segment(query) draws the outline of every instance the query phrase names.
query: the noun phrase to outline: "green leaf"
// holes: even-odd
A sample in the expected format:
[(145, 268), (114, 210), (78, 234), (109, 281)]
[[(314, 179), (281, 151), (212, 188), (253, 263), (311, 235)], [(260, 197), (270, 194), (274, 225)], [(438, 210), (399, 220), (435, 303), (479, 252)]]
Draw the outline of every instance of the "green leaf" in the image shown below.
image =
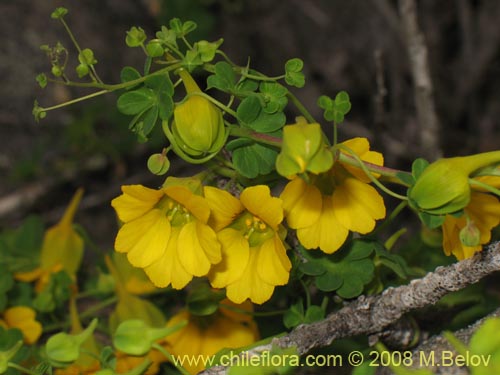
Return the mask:
[(418, 211), (418, 215), (420, 219), (428, 228), (433, 229), (440, 227), (444, 222), (445, 220), (445, 215), (432, 215), (425, 212)]
[[(373, 253), (374, 247), (373, 243), (360, 240), (353, 240), (350, 246), (330, 255), (318, 252), (304, 251), (301, 253), (308, 259), (308, 263), (304, 263), (299, 266), (300, 270), (305, 273), (312, 270), (314, 271), (315, 282), (318, 289), (325, 291), (336, 291), (339, 296), (343, 298), (352, 298), (357, 296), (362, 293), (364, 286), (370, 282), (374, 276), (374, 267), (373, 262), (370, 256)], [(325, 270), (322, 274), (317, 274), (321, 267)], [(312, 265), (304, 266), (310, 263), (316, 264), (314, 269)]]
[(142, 28), (133, 26), (129, 31), (128, 30), (125, 41), (128, 47), (138, 47), (144, 44), (145, 41), (147, 37), (146, 36), (145, 32)]
[[(130, 82), (138, 79), (141, 78), (141, 74), (134, 68), (129, 66), (125, 66), (121, 71), (120, 74), (120, 79), (122, 83)], [(130, 86), (126, 88), (128, 90), (133, 89), (131, 88), (138, 86), (136, 85), (132, 86)]]
[(265, 175), (274, 170), (275, 161), (278, 154), (277, 151), (267, 146), (256, 143), (234, 149), (233, 154), (233, 164), (237, 171), (243, 176), (249, 178), (254, 178), (260, 175)]
[(259, 100), (255, 94), (244, 99), (239, 105), (237, 109), (237, 115), (240, 122), (247, 125), (251, 123), (256, 120), (259, 115), (261, 111), (261, 105)]
[(412, 164), (412, 174), (415, 180), (416, 181), (420, 176), (425, 169), (429, 166), (429, 162), (426, 160), (422, 158), (417, 158)]
[(150, 77), (145, 81), (145, 85), (149, 88), (153, 90), (156, 95), (156, 103), (159, 108), (159, 117), (163, 120), (168, 120), (172, 116), (174, 108), (174, 103), (172, 97), (174, 93), (174, 87), (167, 73), (163, 75), (154, 75)]
[(290, 306), (283, 316), (283, 323), (287, 329), (290, 329), (296, 327), (304, 322), (304, 312), (303, 303), (302, 299), (294, 304)]
[(325, 317), (325, 313), (324, 309), (320, 306), (315, 305), (311, 305), (307, 310), (304, 319), (304, 323), (312, 323), (321, 320)]
[(375, 251), (376, 256), (379, 260), (380, 264), (388, 268), (398, 275), (401, 279), (406, 279), (414, 273), (411, 270), (408, 266), (404, 258), (399, 255), (390, 252), (381, 244), (377, 242), (372, 241)]
[(303, 60), (296, 58), (287, 61), (285, 65), (285, 80), (289, 85), (294, 86), (300, 88), (304, 86), (305, 82), (305, 77), (302, 72), (303, 66)]
[(164, 43), (164, 44), (173, 46), (177, 46), (176, 41), (176, 35), (174, 31), (173, 30), (169, 30), (166, 26), (162, 26), (160, 31), (156, 32), (156, 37)]
[(350, 111), (351, 107), (349, 96), (345, 91), (340, 91), (336, 96), (333, 101), (329, 96), (323, 95), (318, 98), (317, 104), (320, 108), (324, 109), (324, 116), (325, 120), (329, 121), (333, 121), (338, 124), (344, 121), (345, 115)]
[(143, 118), (143, 122), (142, 135), (145, 137), (147, 137), (154, 127), (158, 119), (159, 109), (157, 104), (146, 111)]
[(400, 181), (409, 186), (412, 186), (415, 182), (415, 178), (411, 175), (409, 173), (403, 172), (397, 172), (396, 175), (396, 179), (397, 177)]
[(195, 30), (197, 26), (195, 22), (191, 21), (187, 21), (183, 23), (180, 19), (176, 18), (174, 18), (170, 20), (169, 25), (173, 32), (175, 32), (175, 33), (178, 38), (182, 37)]
[(207, 89), (213, 88), (217, 88), (221, 91), (230, 93), (234, 91), (235, 88), (236, 76), (231, 65), (224, 61), (222, 61), (215, 64), (215, 73), (207, 78)]
[(197, 41), (199, 42), (195, 43), (195, 47), (198, 51), (200, 55), (201, 60), (206, 63), (211, 61), (215, 58), (215, 54), (218, 48), (222, 43), (224, 39), (219, 39), (218, 41), (214, 42), (209, 42), (205, 40)]
[(119, 97), (117, 101), (117, 106), (119, 111), (124, 114), (129, 115), (134, 115), (142, 112), (155, 104), (156, 100), (154, 91), (145, 87), (143, 87), (136, 90), (126, 92)]
[(51, 14), (51, 18), (54, 19), (59, 19), (64, 17), (68, 12), (68, 11), (66, 8), (62, 7), (57, 7)]
[(164, 50), (159, 40), (151, 40), (147, 43), (146, 48), (146, 50), (149, 56), (154, 58), (155, 57), (159, 57), (163, 55), (164, 54)]
[(264, 95), (264, 99), (265, 105), (263, 108), (264, 112), (271, 114), (281, 111), (285, 108), (288, 102), (286, 95), (288, 91), (285, 87), (275, 82), (262, 82), (260, 85), (260, 90)]
[(43, 73), (36, 75), (36, 80), (39, 85), (42, 89), (46, 87), (47, 85), (47, 76)]
[(88, 48), (86, 48), (79, 53), (78, 58), (79, 62), (84, 65), (93, 65), (97, 63), (97, 61), (94, 56), (94, 54), (92, 50)]

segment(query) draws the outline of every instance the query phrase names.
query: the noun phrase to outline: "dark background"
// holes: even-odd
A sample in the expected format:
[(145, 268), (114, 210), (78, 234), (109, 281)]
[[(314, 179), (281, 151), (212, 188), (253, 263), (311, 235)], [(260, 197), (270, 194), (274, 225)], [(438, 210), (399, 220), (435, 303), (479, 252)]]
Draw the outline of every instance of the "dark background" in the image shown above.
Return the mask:
[[(415, 157), (456, 156), (499, 149), (500, 143), (500, 2), (493, 0), (417, 0), (416, 16), (428, 54), (429, 69), (438, 128), (431, 150), (419, 140), (424, 125), (419, 122), (412, 71), (399, 1), (381, 0), (141, 0), (32, 1), (26, 0), (5, 0), (0, 3), (0, 173), (0, 227), (14, 227), (27, 213), (42, 213), (49, 224), (55, 221), (77, 187), (82, 186), (87, 190), (78, 219), (101, 246), (111, 246), (115, 230), (114, 215), (108, 201), (119, 194), (120, 184), (137, 183), (153, 186), (161, 184), (162, 179), (150, 175), (144, 166), (148, 155), (162, 149), (163, 139), (141, 145), (137, 144), (127, 130), (128, 119), (115, 112), (115, 94), (52, 112), (38, 124), (32, 119), (31, 110), (35, 98), (46, 107), (92, 92), (52, 85), (44, 90), (39, 89), (34, 79), (38, 73), (51, 71), (49, 61), (39, 47), (42, 43), (53, 45), (59, 39), (71, 52), (69, 68), (74, 67), (76, 55), (60, 23), (49, 18), (56, 5), (70, 9), (66, 19), (83, 48), (93, 48), (98, 62), (96, 69), (106, 83), (118, 82), (120, 69), (128, 64), (141, 70), (144, 56), (140, 50), (127, 48), (124, 41), (126, 31), (132, 26), (144, 27), (149, 37), (172, 17), (195, 20), (199, 26), (194, 38), (213, 40), (224, 38), (223, 50), (238, 64), (245, 65), (250, 57), (251, 67), (270, 75), (283, 74), (285, 60), (300, 57), (305, 63), (306, 87), (294, 92), (318, 120), (322, 115), (315, 102), (322, 93), (333, 97), (339, 90), (347, 90), (354, 105), (340, 131), (341, 139), (357, 136), (368, 136), (373, 148), (384, 153), (387, 165), (408, 170)], [(190, 174), (185, 164), (175, 162), (171, 174)], [(287, 122), (294, 122), (292, 113)]]

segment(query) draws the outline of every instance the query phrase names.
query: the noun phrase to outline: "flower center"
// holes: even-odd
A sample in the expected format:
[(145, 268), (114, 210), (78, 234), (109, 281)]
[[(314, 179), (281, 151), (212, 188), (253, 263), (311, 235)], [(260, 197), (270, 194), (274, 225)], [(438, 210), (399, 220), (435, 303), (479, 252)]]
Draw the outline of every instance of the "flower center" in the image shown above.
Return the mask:
[(245, 212), (236, 219), (231, 226), (236, 229), (242, 232), (244, 237), (249, 243), (250, 247), (261, 245), (264, 241), (274, 236), (274, 231), (263, 221), (258, 217), (254, 215), (249, 212)]
[(193, 216), (191, 214), (183, 205), (168, 197), (163, 197), (160, 201), (157, 206), (157, 207), (165, 213), (172, 226), (182, 226), (188, 223), (193, 220)]

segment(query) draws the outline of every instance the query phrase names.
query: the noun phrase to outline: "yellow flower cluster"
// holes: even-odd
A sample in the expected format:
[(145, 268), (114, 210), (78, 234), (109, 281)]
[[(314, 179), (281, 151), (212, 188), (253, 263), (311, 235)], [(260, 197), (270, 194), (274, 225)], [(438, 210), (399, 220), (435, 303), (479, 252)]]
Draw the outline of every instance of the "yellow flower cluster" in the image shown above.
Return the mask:
[(275, 286), (287, 284), (291, 265), (282, 241), (285, 231), (280, 225), (283, 218), (282, 201), (278, 198), (272, 198), (268, 186), (256, 186), (244, 189), (239, 200), (219, 189), (206, 187), (203, 192), (200, 182), (195, 179), (169, 178), (160, 190), (150, 189), (140, 185), (122, 186), (122, 195), (111, 202), (123, 224), (116, 237), (115, 248), (118, 252), (125, 253), (133, 266), (142, 268), (157, 287), (165, 287), (169, 285), (176, 289), (184, 288), (194, 277), (208, 276), (213, 286), (219, 288), (227, 287), (229, 300), (239, 303), (248, 298), (257, 303), (263, 303), (271, 297)]

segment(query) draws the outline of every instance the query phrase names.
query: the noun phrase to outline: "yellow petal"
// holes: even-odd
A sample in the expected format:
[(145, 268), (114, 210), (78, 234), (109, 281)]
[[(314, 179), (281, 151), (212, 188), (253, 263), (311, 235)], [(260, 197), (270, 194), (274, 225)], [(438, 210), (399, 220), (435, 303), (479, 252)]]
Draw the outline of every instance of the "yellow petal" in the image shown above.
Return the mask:
[(153, 209), (145, 215), (135, 220), (125, 224), (120, 228), (115, 241), (115, 251), (128, 253), (128, 259), (132, 265), (143, 268), (151, 264), (163, 255), (166, 249), (170, 234), (171, 229), (170, 224), (166, 216), (159, 209)]
[(211, 215), (209, 223), (217, 232), (231, 224), (238, 214), (242, 212), (244, 208), (239, 200), (226, 191), (214, 187), (206, 186), (204, 188), (204, 194), (211, 210)]
[[(181, 263), (187, 272), (195, 276), (205, 276), (208, 272), (212, 264), (211, 260), (219, 262), (221, 258), (220, 245), (215, 234), (212, 229), (205, 225), (196, 221), (192, 221), (182, 227), (179, 235), (177, 252)], [(198, 237), (200, 233), (204, 236), (202, 238)]]
[(221, 262), (212, 267), (209, 276), (210, 281), (212, 286), (216, 288), (222, 288), (242, 277), (242, 275), (247, 265), (249, 258), (249, 245), (247, 240), (242, 236), (240, 232), (230, 228), (228, 228), (219, 232), (217, 236), (222, 246), (222, 258)]
[(471, 200), (469, 204), (465, 209), (465, 211), (480, 231), (481, 235), (480, 243), (484, 244), (489, 242), (491, 238), (491, 230), (500, 224), (500, 202), (497, 197), (487, 194), (473, 192), (471, 195)]
[(288, 282), (289, 276), (289, 272), (291, 268), (291, 263), (286, 254), (286, 251), (279, 237), (277, 235), (273, 238), (269, 239), (262, 244), (259, 252), (259, 256), (257, 260), (258, 266), (257, 271), (260, 278), (268, 284), (273, 285), (284, 285)]
[[(342, 145), (346, 146), (356, 153), (363, 161), (382, 166), (384, 162), (383, 154), (374, 151), (370, 151), (370, 146), (368, 141), (366, 138), (356, 137), (357, 138), (350, 139), (342, 143)], [(356, 167), (342, 163), (343, 167), (347, 169), (350, 173), (358, 179), (365, 182), (369, 182), (370, 180), (362, 170), (358, 167)], [(376, 178), (380, 174), (373, 173)]]
[(182, 205), (199, 220), (204, 223), (207, 223), (210, 213), (210, 208), (208, 204), (205, 199), (201, 196), (196, 195), (192, 193), (189, 189), (183, 186), (168, 186), (162, 189), (167, 195)]
[(171, 233), (166, 250), (162, 256), (144, 269), (144, 270), (153, 283), (158, 287), (165, 287), (171, 284), (174, 289), (183, 289), (191, 280), (193, 276), (186, 271), (180, 262), (177, 249), (178, 247), (178, 238), (180, 229), (174, 228)]
[(28, 307), (24, 306), (15, 306), (7, 309), (4, 313), (4, 318), (7, 325), (11, 328), (16, 328), (22, 331), (25, 343), (32, 344), (36, 342), (40, 336), (42, 332), (42, 328), (41, 324), (37, 321), (35, 319), (36, 314), (34, 310)]
[(321, 213), (322, 199), (320, 191), (314, 186), (308, 184), (300, 178), (296, 178), (287, 184), (280, 197), (283, 201), (283, 206), (289, 227), (296, 229), (309, 226), (317, 221)]
[(165, 194), (160, 190), (152, 189), (139, 185), (126, 185), (122, 187), (122, 195), (112, 200), (111, 205), (115, 209), (120, 220), (125, 223), (140, 217), (153, 208)]
[(446, 255), (450, 255), (453, 254), (458, 260), (462, 260), (473, 256), (476, 252), (481, 251), (481, 245), (471, 247), (463, 245), (459, 238), (459, 234), (461, 229), (466, 226), (466, 221), (465, 217), (456, 218), (452, 216), (447, 215), (445, 220), (442, 226), (443, 236), (443, 249)]
[(345, 241), (349, 232), (341, 222), (340, 223), (335, 215), (331, 196), (323, 196), (322, 212), (320, 217), (317, 222), (308, 227), (297, 229), (297, 236), (301, 244), (307, 249), (314, 249), (319, 247), (324, 253), (332, 253), (339, 249)]
[(354, 178), (346, 178), (343, 183), (336, 187), (333, 196), (334, 213), (338, 221), (344, 226), (350, 230), (364, 234), (372, 231), (375, 226), (375, 219), (380, 219), (385, 217), (385, 208), (383, 200), (377, 191), (373, 187)]
[(261, 304), (270, 299), (274, 290), (274, 286), (265, 282), (259, 277), (258, 272), (259, 266), (257, 260), (260, 254), (258, 254), (261, 249), (252, 249), (248, 263), (241, 277), (237, 280), (226, 287), (227, 298), (236, 303), (242, 303), (248, 298), (254, 303)]
[(245, 208), (254, 215), (258, 217), (271, 227), (272, 229), (277, 230), (278, 225), (283, 221), (283, 213), (282, 200), (271, 196), (269, 187), (265, 185), (258, 185), (247, 188), (241, 193), (240, 200)]

